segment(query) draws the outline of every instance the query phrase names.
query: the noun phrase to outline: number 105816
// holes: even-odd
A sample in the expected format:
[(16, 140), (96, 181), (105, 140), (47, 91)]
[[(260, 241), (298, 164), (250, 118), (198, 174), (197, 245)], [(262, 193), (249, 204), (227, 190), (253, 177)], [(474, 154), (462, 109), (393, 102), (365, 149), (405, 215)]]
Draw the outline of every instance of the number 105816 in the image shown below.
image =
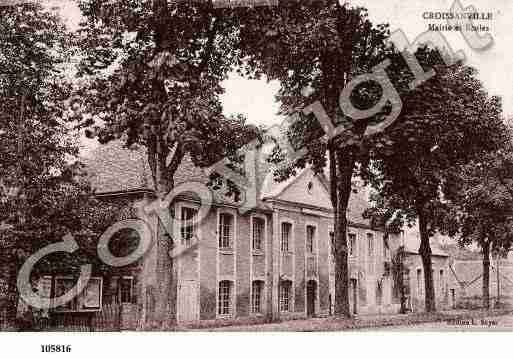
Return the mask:
[(71, 352), (71, 345), (57, 345), (50, 344), (46, 345), (41, 345), (41, 352), (46, 353), (59, 353), (57, 352), (67, 353)]

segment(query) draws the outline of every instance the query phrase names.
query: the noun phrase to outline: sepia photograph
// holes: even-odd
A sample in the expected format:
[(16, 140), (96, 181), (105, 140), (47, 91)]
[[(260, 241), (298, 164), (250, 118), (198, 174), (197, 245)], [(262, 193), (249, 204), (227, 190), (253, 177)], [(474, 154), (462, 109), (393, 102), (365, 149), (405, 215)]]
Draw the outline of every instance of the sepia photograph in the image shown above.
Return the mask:
[[(278, 333), (285, 338), (299, 332), (333, 332), (335, 342), (346, 333), (366, 340), (379, 333), (395, 336), (425, 333), (485, 333), (490, 336), (513, 332), (513, 38), (511, 34), (513, 2), (506, 0), (352, 0), (0, 0), (0, 344), (25, 338), (35, 355), (74, 352), (70, 337), (81, 341), (83, 347), (99, 333), (123, 333), (115, 342), (129, 350), (143, 334), (161, 342), (177, 340), (185, 333), (222, 339), (241, 332)], [(252, 345), (248, 337), (237, 345)]]

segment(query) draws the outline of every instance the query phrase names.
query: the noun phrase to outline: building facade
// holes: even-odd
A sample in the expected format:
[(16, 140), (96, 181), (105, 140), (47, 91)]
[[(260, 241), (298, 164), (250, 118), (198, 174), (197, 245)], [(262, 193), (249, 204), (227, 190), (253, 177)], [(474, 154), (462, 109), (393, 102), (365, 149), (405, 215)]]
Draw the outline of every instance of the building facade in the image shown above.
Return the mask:
[[(186, 193), (173, 199), (169, 207), (170, 215), (181, 220), (172, 230), (173, 247), (164, 244), (158, 231), (159, 218), (137, 211), (137, 216), (145, 220), (153, 228), (156, 241), (144, 258), (137, 272), (133, 274), (132, 302), (139, 318), (136, 322), (158, 327), (193, 324), (230, 323), (236, 321), (253, 322), (314, 316), (326, 316), (333, 313), (334, 295), (334, 266), (331, 251), (333, 236), (333, 215), (326, 178), (307, 168), (285, 182), (276, 182), (269, 171), (259, 168), (255, 178), (257, 202), (253, 208), (242, 211), (238, 203), (222, 195), (220, 191), (213, 191), (213, 203), (199, 224), (192, 221), (200, 210), (201, 202), (195, 197)], [(353, 314), (398, 313), (400, 305), (398, 291), (392, 277), (392, 258), (400, 240), (398, 236), (385, 237), (383, 231), (373, 227), (361, 215), (367, 207), (367, 192), (363, 190), (352, 195), (347, 216), (349, 221), (348, 238), (351, 310)], [(88, 166), (92, 183), (98, 197), (108, 201), (124, 201), (130, 206), (138, 208), (154, 199), (149, 173), (144, 153), (126, 150), (119, 144), (113, 143), (96, 151)], [(209, 177), (186, 158), (175, 174), (175, 185), (193, 182), (207, 183)]]
[[(398, 235), (395, 242), (402, 246), (404, 250), (404, 257), (403, 261), (404, 271), (404, 281), (406, 296), (406, 310), (414, 312), (423, 312), (425, 309), (425, 289), (424, 270), (421, 256), (419, 252), (420, 244), (420, 234), (414, 231), (407, 231)], [(435, 304), (437, 310), (446, 310), (452, 308), (452, 295), (454, 295), (454, 285), (451, 280), (452, 274), (450, 264), (451, 262), (450, 257), (441, 247), (435, 235), (430, 244), (432, 254), (431, 258), (432, 264), (433, 283), (435, 291)]]

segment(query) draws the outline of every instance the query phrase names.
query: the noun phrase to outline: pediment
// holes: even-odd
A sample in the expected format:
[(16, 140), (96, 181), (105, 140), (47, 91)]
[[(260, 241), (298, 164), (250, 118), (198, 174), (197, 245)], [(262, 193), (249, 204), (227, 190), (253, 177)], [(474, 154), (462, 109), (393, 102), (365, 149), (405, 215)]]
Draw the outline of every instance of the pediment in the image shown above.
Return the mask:
[(332, 209), (329, 193), (324, 183), (320, 179), (311, 169), (306, 169), (299, 174), (296, 178), (283, 188), (281, 192), (274, 199), (290, 202), (298, 203), (311, 206), (327, 209)]

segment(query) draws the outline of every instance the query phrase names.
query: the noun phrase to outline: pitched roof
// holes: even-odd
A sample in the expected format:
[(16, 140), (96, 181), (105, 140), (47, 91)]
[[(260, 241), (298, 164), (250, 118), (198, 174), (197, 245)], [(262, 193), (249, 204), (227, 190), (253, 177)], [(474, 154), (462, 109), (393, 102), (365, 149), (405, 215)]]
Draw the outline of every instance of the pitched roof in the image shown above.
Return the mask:
[(127, 192), (139, 190), (153, 190), (153, 183), (150, 170), (146, 160), (146, 152), (144, 147), (133, 147), (131, 150), (124, 147), (122, 141), (113, 141), (107, 145), (99, 145), (88, 157), (83, 159), (88, 173), (91, 184), (96, 193), (100, 193)]
[[(150, 191), (154, 190), (151, 173), (146, 156), (146, 150), (143, 146), (134, 147), (129, 149), (125, 147), (122, 141), (113, 141), (105, 145), (101, 145), (84, 160), (90, 177), (91, 185), (97, 194), (105, 194), (145, 190)], [(275, 198), (307, 172), (312, 170), (308, 168), (300, 170), (297, 174), (282, 182), (275, 181), (272, 168), (265, 161), (261, 160), (257, 163), (255, 180), (257, 189), (258, 201), (257, 205), (262, 208), (269, 209), (264, 200)], [(175, 185), (193, 181), (205, 183), (209, 182), (209, 176), (204, 170), (194, 165), (190, 157), (186, 155), (175, 174)], [(362, 213), (368, 206), (368, 197), (366, 189), (361, 189), (356, 193), (351, 194), (347, 216), (350, 222), (365, 225), (370, 225), (370, 220), (362, 218)], [(212, 191), (215, 202), (219, 204), (226, 203), (237, 205), (232, 200), (223, 195), (221, 191)], [(328, 194), (327, 180), (322, 173), (316, 176)], [(331, 203), (327, 202), (327, 209), (331, 211)]]
[[(419, 233), (415, 232), (405, 232), (403, 239), (403, 243), (406, 253), (419, 254), (419, 250), (421, 241), (420, 242), (420, 237)], [(430, 238), (430, 244), (432, 255), (437, 256), (450, 257), (441, 247), (436, 238)]]
[[(295, 175), (290, 177), (284, 181), (276, 181), (271, 170), (267, 173), (263, 182), (261, 194), (262, 199), (277, 198), (303, 176), (310, 172), (313, 173), (313, 170), (308, 166), (303, 169), (298, 171)], [(368, 188), (361, 186), (356, 188), (356, 192), (352, 192), (350, 196), (347, 213), (347, 218), (350, 222), (370, 226), (370, 219), (363, 218), (362, 213), (369, 207)], [(328, 195), (329, 198), (329, 181), (325, 173), (315, 174), (315, 175)], [(332, 210), (331, 202), (328, 202), (326, 208)]]

